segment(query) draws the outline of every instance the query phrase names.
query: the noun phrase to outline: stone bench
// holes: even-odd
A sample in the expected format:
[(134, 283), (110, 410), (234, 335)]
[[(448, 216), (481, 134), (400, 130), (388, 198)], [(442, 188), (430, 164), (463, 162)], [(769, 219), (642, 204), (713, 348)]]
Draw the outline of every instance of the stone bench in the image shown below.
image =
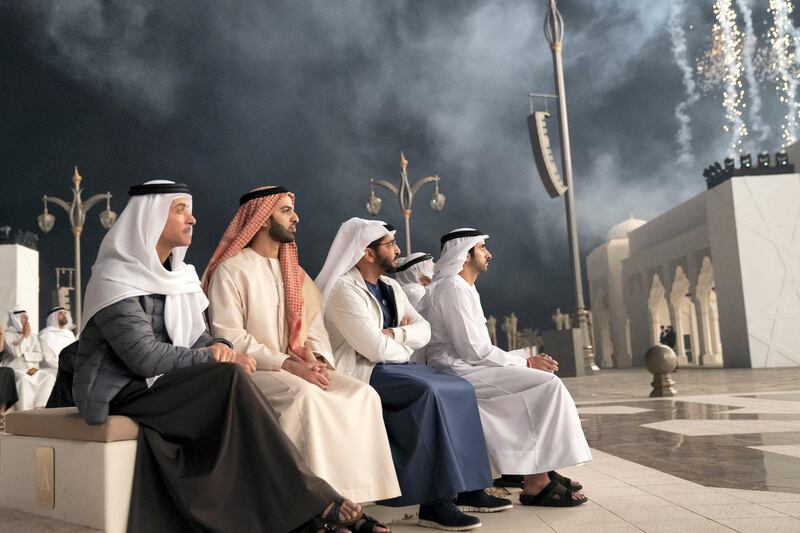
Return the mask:
[(6, 434), (0, 438), (0, 507), (15, 509), (115, 533), (126, 531), (139, 427), (132, 419), (122, 416), (109, 416), (105, 424), (93, 426), (86, 423), (75, 408), (57, 408), (14, 412), (6, 415)]

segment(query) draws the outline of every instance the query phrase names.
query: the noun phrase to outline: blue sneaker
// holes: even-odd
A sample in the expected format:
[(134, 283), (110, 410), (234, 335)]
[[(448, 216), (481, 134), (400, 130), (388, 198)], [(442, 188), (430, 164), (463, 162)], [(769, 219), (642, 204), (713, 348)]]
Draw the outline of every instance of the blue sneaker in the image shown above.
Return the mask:
[(513, 508), (513, 504), (511, 500), (504, 498), (495, 497), (489, 494), (484, 490), (477, 490), (460, 493), (456, 499), (455, 504), (461, 512), (491, 513), (505, 510)]
[(458, 509), (451, 499), (420, 505), (419, 514), (418, 525), (422, 527), (433, 528), (448, 531), (465, 531), (481, 527), (481, 521), (476, 517), (465, 514)]

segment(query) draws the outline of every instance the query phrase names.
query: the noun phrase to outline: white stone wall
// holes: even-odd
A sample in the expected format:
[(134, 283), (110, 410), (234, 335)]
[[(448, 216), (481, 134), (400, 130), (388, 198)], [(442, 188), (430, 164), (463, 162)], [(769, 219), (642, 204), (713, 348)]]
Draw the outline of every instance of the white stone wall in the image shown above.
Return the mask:
[(17, 244), (2, 244), (0, 248), (0, 314), (4, 326), (7, 321), (7, 311), (17, 305), (24, 307), (28, 311), (31, 326), (34, 331), (39, 331), (39, 252)]
[[(630, 246), (628, 258), (622, 261), (622, 286), (621, 291), (630, 321), (630, 334), (633, 366), (642, 366), (644, 354), (658, 336), (658, 325), (671, 325), (676, 328), (680, 311), (675, 307), (671, 298), (673, 283), (679, 268), (690, 282), (686, 290), (694, 301), (695, 285), (701, 269), (703, 258), (711, 255), (706, 212), (706, 198), (707, 192), (703, 192), (650, 221), (629, 234)], [(650, 299), (655, 275), (664, 289), (661, 317), (654, 321)], [(691, 334), (692, 364), (698, 364), (701, 346), (697, 328), (687, 327), (682, 329), (681, 334)], [(689, 364), (687, 357), (681, 357), (681, 364)]]
[(800, 366), (800, 174), (734, 178), (709, 191), (708, 215), (720, 313), (720, 326), (725, 366), (760, 367)]
[(604, 367), (626, 368), (631, 366), (632, 361), (628, 328), (628, 315), (622, 295), (622, 261), (628, 257), (628, 238), (614, 238), (591, 252), (587, 257), (587, 275), (589, 283), (591, 309), (593, 314), (593, 331), (596, 362)]
[(629, 317), (623, 300), (622, 283), (622, 261), (629, 256), (629, 244), (628, 239), (614, 239), (609, 244), (608, 256), (609, 262), (609, 302), (611, 310), (611, 318), (610, 322), (612, 343), (614, 347), (614, 366), (618, 368), (629, 368), (632, 364), (632, 358), (630, 342), (630, 335), (628, 327)]
[[(594, 316), (594, 334), (598, 363), (603, 361), (613, 345), (614, 366), (626, 366), (619, 354), (630, 353), (633, 366), (642, 366), (644, 352), (658, 340), (660, 326), (673, 326), (677, 335), (676, 351), (680, 363), (733, 367), (767, 367), (800, 366), (800, 173), (735, 177), (680, 204), (643, 225), (632, 229), (621, 223), (610, 230), (607, 241), (587, 255), (587, 273)], [(787, 148), (790, 161), (800, 169), (800, 142)]]
[(589, 287), (590, 301), (590, 308), (592, 312), (592, 328), (593, 346), (596, 363), (602, 368), (608, 368), (614, 366), (612, 357), (613, 349), (610, 331), (610, 309), (608, 296), (609, 292), (609, 270), (608, 253), (609, 243), (605, 243), (592, 251), (586, 258), (586, 269)]

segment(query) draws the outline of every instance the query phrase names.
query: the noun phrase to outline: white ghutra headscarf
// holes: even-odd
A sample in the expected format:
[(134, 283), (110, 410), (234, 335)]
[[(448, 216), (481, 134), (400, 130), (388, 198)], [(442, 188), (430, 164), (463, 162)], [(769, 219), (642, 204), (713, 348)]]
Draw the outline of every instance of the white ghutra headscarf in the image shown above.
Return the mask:
[[(70, 330), (74, 329), (74, 325), (71, 313), (63, 307), (57, 307), (50, 310), (47, 317), (46, 322), (46, 328), (52, 328), (59, 329)], [(67, 319), (67, 324), (62, 328), (59, 324), (58, 319), (58, 315), (61, 311), (65, 312)]]
[(481, 242), (489, 238), (489, 236), (473, 228), (459, 228), (448, 233), (441, 238), (442, 249), (439, 260), (435, 264), (431, 286), (443, 279), (457, 275), (463, 270), (463, 265), (467, 261), (469, 251), (475, 246)]
[(406, 257), (402, 257), (398, 259), (398, 266), (395, 278), (402, 286), (420, 283), (420, 277), (425, 276), (432, 278), (434, 269), (434, 264), (431, 255), (423, 252), (415, 252)]
[(22, 308), (18, 306), (11, 310), (8, 311), (8, 318), (6, 327), (8, 331), (17, 333), (22, 334), (23, 327), (22, 325), (21, 318), (23, 314), (27, 315), (27, 311)]
[(366, 247), (371, 243), (388, 235), (394, 235), (396, 231), (388, 229), (385, 222), (354, 217), (348, 220), (341, 225), (335, 237), (322, 268), (315, 281), (321, 292), (321, 308), (323, 312), (330, 294), (337, 281), (346, 273), (352, 269), (364, 255)]
[[(76, 338), (72, 330), (74, 326), (70, 312), (63, 307), (56, 307), (49, 311), (46, 322), (46, 327), (40, 331), (38, 338), (45, 357), (45, 361), (52, 367), (58, 367), (58, 358), (61, 351), (69, 345), (75, 342)], [(63, 328), (59, 326), (58, 317), (60, 312), (66, 313), (67, 323)], [(51, 359), (47, 356), (55, 356), (55, 359)]]
[[(145, 183), (139, 188), (149, 188), (154, 192), (132, 196), (117, 221), (102, 241), (100, 248), (85, 295), (82, 329), (95, 314), (102, 309), (126, 298), (150, 294), (161, 294), (166, 296), (164, 316), (166, 328), (174, 346), (190, 347), (206, 330), (203, 312), (208, 306), (208, 300), (203, 292), (194, 266), (184, 263), (187, 247), (177, 247), (172, 250), (170, 271), (163, 266), (156, 252), (156, 245), (164, 229), (172, 202), (177, 198), (186, 197), (191, 211), (191, 195), (187, 192), (158, 192), (159, 186), (176, 185), (172, 181), (154, 180)], [(168, 191), (175, 188), (162, 187)]]
[(489, 238), (489, 236), (473, 228), (458, 228), (441, 237), (441, 244), (442, 248), (439, 260), (435, 263), (432, 281), (426, 288), (426, 294), (421, 301), (418, 309), (424, 315), (424, 310), (427, 306), (430, 295), (436, 286), (443, 280), (460, 274), (469, 256), (469, 251), (479, 243)]

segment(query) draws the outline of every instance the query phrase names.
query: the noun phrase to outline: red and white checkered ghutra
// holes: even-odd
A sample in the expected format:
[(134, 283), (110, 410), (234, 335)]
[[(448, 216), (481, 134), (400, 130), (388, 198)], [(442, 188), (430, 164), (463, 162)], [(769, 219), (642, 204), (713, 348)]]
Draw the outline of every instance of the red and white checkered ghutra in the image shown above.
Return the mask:
[[(225, 260), (235, 255), (248, 245), (270, 217), (281, 200), (288, 195), (294, 204), (294, 193), (285, 192), (252, 199), (241, 205), (233, 219), (225, 231), (211, 258), (203, 277), (203, 290), (207, 293), (210, 280), (217, 267)], [(279, 250), (279, 259), (284, 285), (285, 311), (289, 333), (289, 351), (307, 361), (315, 361), (313, 354), (299, 342), (302, 327), (303, 295), (303, 285), (306, 274), (299, 264), (296, 242), (290, 243), (281, 243)], [(257, 187), (250, 192), (271, 188), (273, 186)]]

